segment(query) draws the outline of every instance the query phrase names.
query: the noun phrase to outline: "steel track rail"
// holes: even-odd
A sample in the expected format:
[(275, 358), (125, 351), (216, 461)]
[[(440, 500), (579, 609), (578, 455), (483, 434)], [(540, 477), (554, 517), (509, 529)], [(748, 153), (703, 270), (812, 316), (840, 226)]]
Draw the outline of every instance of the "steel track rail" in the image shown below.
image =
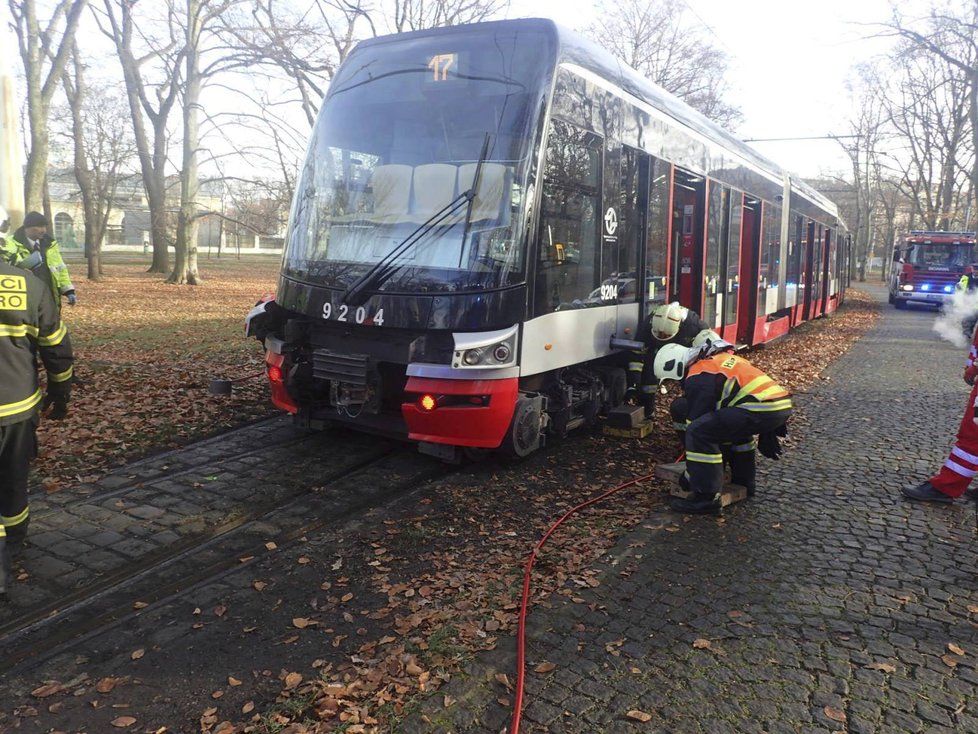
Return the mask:
[[(50, 658), (95, 635), (203, 585), (211, 582), (232, 571), (255, 563), (269, 553), (262, 543), (247, 550), (254, 558), (243, 564), (241, 548), (172, 582), (161, 584), (156, 582), (159, 572), (212, 548), (236, 532), (312, 495), (313, 489), (305, 489), (266, 504), (242, 516), (143, 559), (121, 572), (102, 577), (83, 589), (6, 622), (0, 628), (0, 646), (5, 650), (0, 673), (7, 674)], [(444, 466), (436, 466), (420, 475), (392, 484), (366, 501), (353, 502), (341, 512), (313, 520), (272, 538), (278, 547), (286, 547), (306, 534), (346, 520), (361, 511), (380, 504), (450, 470)], [(325, 484), (334, 484), (379, 464), (398, 450), (388, 447), (327, 478)], [(123, 595), (125, 599), (98, 613), (85, 615), (82, 621), (65, 623), (70, 617), (115, 594)], [(18, 641), (41, 631), (45, 633), (41, 641), (18, 647)], [(150, 591), (131, 588), (144, 579), (153, 581)], [(136, 611), (133, 605), (136, 600), (146, 604)]]

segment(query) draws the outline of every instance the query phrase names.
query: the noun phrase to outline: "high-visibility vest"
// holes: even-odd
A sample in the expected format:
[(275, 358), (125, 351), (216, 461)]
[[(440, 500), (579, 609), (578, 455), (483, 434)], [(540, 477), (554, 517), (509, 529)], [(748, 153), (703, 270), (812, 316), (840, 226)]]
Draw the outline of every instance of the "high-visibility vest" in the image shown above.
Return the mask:
[(689, 367), (686, 378), (688, 380), (696, 375), (709, 374), (721, 375), (726, 378), (715, 408), (736, 407), (751, 411), (761, 411), (765, 412), (789, 409), (792, 405), (788, 391), (779, 385), (768, 375), (752, 365), (746, 360), (731, 353), (721, 353), (708, 358), (699, 360)]

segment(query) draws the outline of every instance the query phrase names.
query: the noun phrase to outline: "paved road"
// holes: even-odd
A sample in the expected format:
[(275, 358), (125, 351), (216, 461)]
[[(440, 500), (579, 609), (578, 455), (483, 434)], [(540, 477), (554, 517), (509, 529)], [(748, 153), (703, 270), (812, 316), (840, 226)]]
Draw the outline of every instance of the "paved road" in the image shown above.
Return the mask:
[[(965, 406), (968, 389), (960, 377), (966, 350), (940, 341), (932, 329), (935, 313), (886, 308), (878, 325), (826, 371), (821, 382), (796, 400), (805, 414), (793, 423), (792, 448), (780, 462), (765, 462), (757, 498), (728, 510), (724, 521), (700, 517), (685, 520), (667, 512), (651, 516), (610, 553), (599, 587), (580, 591), (581, 602), (530, 613), (528, 667), (547, 661), (557, 666), (550, 674), (529, 673), (522, 730), (597, 734), (601, 732), (850, 732), (978, 732), (978, 553), (974, 505), (919, 506), (901, 500), (900, 487), (926, 479), (943, 461)], [(496, 698), (512, 699), (493, 677), (498, 671), (513, 676), (512, 647), (484, 657), (446, 691), (459, 700), (450, 715), (437, 700), (405, 731), (500, 732), (512, 714)], [(651, 715), (647, 724), (627, 717), (629, 711)], [(885, 304), (885, 291), (866, 288)]]

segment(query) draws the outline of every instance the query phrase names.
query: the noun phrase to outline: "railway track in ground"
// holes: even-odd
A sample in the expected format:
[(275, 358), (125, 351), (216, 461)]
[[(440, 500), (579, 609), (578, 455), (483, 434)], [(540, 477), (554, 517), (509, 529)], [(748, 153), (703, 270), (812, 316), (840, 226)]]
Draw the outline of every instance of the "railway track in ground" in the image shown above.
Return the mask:
[[(312, 440), (318, 455), (329, 451), (331, 469), (260, 501), (245, 501), (226, 512), (223, 520), (209, 525), (204, 531), (188, 534), (111, 572), (93, 575), (72, 591), (12, 610), (0, 620), (0, 672), (4, 677), (17, 676), (79, 646), (92, 637), (123, 627), (136, 617), (222, 579), (234, 571), (262, 561), (272, 551), (285, 548), (312, 534), (320, 534), (446, 473), (449, 468), (397, 444), (358, 436), (317, 434)], [(279, 465), (289, 462), (289, 450), (301, 445), (308, 450), (310, 439), (300, 435), (292, 441), (279, 442), (270, 448)], [(221, 461), (236, 461), (241, 456), (233, 452), (218, 461), (205, 462), (209, 468), (220, 467)], [(260, 486), (263, 473), (258, 469), (248, 480)], [(312, 475), (322, 466), (306, 467)], [(17, 594), (16, 584), (10, 593)]]

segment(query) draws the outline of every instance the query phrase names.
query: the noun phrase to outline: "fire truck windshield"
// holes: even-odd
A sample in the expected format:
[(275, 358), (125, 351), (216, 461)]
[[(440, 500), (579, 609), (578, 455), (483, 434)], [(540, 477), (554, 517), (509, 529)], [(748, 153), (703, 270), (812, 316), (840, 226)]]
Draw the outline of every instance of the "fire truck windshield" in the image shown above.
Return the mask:
[[(311, 283), (347, 289), (421, 227), (431, 227), (422, 241), (396, 256), (396, 272), (376, 287), (387, 292), (431, 292), (484, 290), (523, 282), (524, 256), (521, 246), (522, 211), (533, 142), (553, 54), (543, 33), (526, 29), (488, 30), (438, 33), (366, 43), (349, 56), (333, 81), (318, 119), (297, 186), (290, 221), (283, 275)], [(433, 216), (470, 188), (479, 169), (479, 186), (472, 201), (441, 218)], [(489, 145), (480, 169), (480, 157), (488, 135)]]
[(911, 265), (916, 268), (931, 270), (960, 270), (973, 262), (973, 245), (967, 244), (933, 243), (918, 243), (910, 245), (906, 260)]

